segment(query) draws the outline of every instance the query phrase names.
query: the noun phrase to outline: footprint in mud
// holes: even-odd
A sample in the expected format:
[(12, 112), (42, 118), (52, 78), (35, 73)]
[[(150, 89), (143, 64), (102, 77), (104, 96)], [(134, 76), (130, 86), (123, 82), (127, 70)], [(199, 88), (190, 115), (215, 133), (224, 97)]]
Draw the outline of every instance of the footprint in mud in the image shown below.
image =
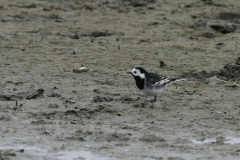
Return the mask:
[(108, 96), (109, 97), (98, 96), (94, 96), (92, 102), (96, 103), (99, 102), (109, 102), (113, 100), (113, 98)]
[(122, 96), (120, 99), (122, 103), (130, 104), (131, 103), (138, 103), (133, 105), (135, 106), (133, 107), (137, 107), (135, 108), (140, 107), (143, 105), (141, 104), (139, 104), (139, 100), (142, 98), (139, 97), (135, 98), (137, 97), (132, 98), (134, 97)]

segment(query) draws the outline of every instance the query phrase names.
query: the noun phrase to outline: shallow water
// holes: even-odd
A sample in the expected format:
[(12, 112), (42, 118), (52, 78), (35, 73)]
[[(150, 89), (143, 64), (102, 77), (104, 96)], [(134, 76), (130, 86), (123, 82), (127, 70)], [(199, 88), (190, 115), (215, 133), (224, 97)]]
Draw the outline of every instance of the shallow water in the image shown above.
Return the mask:
[(192, 143), (197, 144), (205, 144), (209, 143), (216, 142), (216, 138), (211, 138), (207, 139), (203, 140), (205, 141), (191, 140)]
[[(227, 136), (225, 139), (224, 143), (227, 144), (239, 144), (240, 142), (240, 138), (239, 137)], [(205, 144), (215, 142), (217, 142), (217, 138), (209, 138), (207, 139), (203, 140), (205, 141), (200, 141), (194, 139), (190, 141), (193, 143), (196, 144)]]
[(59, 160), (71, 160), (79, 158), (82, 159), (80, 158), (87, 160), (92, 160), (96, 159), (101, 160), (105, 160), (109, 159), (107, 157), (103, 157), (96, 155), (89, 151), (53, 151), (42, 148), (40, 148), (32, 146), (26, 146), (8, 147), (2, 146), (0, 149), (6, 150), (11, 149), (17, 150), (24, 149), (24, 152), (18, 154), (17, 152), (18, 159), (25, 159), (23, 160), (32, 159), (34, 156), (34, 159), (47, 159), (52, 160), (50, 159)]
[(224, 143), (231, 144), (239, 144), (240, 142), (240, 138), (238, 137), (227, 136), (226, 138), (226, 142)]

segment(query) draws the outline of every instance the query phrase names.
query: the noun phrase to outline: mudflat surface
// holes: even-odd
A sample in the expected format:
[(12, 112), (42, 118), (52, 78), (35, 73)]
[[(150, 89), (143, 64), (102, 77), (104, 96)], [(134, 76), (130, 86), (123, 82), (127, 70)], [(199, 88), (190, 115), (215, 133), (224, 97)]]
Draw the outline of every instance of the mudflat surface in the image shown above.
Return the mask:
[[(30, 0), (0, 0), (0, 111), (0, 159), (4, 160), (33, 159), (75, 159), (120, 159), (129, 160), (133, 159), (162, 160), (238, 160), (240, 155), (240, 92), (238, 86), (216, 80), (216, 76), (224, 66), (240, 56), (240, 49), (239, 45), (240, 5), (238, 0), (186, 0), (182, 3), (178, 0), (102, 0), (98, 1)], [(133, 77), (125, 73), (138, 65), (149, 71), (172, 77), (194, 77), (194, 80), (181, 82), (170, 85), (165, 92), (159, 95), (153, 109), (148, 108), (151, 104), (151, 96), (148, 100), (144, 108), (140, 107), (145, 95), (137, 90)], [(73, 73), (71, 69), (83, 66), (89, 68), (89, 72), (79, 73)], [(165, 66), (160, 68), (160, 59), (164, 60)], [(237, 82), (230, 78), (223, 79), (228, 81)], [(228, 74), (226, 69), (224, 75)]]

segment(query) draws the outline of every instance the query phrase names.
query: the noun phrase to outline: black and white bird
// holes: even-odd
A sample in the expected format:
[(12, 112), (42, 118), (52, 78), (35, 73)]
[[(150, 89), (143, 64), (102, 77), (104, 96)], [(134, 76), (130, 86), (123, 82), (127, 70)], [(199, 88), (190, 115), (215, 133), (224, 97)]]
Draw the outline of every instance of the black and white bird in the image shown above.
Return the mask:
[(132, 68), (134, 69), (130, 72), (126, 72), (132, 75), (135, 79), (137, 87), (144, 93), (146, 94), (146, 97), (143, 103), (143, 107), (145, 104), (146, 98), (149, 96), (154, 96), (154, 100), (151, 106), (152, 109), (154, 103), (157, 99), (157, 95), (165, 90), (170, 83), (177, 81), (186, 80), (186, 78), (171, 78), (162, 76), (155, 73), (152, 73), (148, 72), (142, 68), (140, 67), (135, 67), (137, 68)]

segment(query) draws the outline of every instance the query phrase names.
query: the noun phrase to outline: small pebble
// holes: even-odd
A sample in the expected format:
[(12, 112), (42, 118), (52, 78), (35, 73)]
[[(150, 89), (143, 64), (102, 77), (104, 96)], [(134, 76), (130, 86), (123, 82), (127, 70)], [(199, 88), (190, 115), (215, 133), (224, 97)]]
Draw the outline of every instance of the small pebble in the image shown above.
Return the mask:
[(76, 69), (73, 69), (74, 74), (75, 73), (88, 72), (90, 70), (88, 68), (84, 67), (80, 67), (79, 69), (75, 68)]

